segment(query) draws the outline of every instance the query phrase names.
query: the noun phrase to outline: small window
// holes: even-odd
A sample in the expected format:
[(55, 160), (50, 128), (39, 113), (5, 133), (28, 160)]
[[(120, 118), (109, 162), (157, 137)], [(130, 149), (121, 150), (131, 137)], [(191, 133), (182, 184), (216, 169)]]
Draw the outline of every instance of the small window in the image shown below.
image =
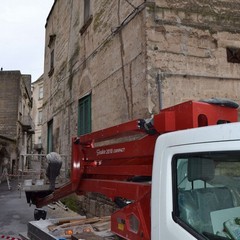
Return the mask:
[(89, 95), (79, 100), (78, 113), (78, 135), (82, 135), (91, 132), (91, 95)]
[(50, 69), (48, 73), (48, 76), (51, 77), (53, 75), (54, 71), (54, 49), (52, 49), (50, 55)]
[(49, 55), (50, 65), (50, 69), (48, 73), (48, 75), (50, 78), (53, 74), (54, 70), (54, 66), (55, 62), (54, 63), (55, 57), (55, 49), (54, 51), (55, 47), (56, 35), (54, 34), (49, 36), (49, 41), (48, 45), (49, 51), (50, 57)]
[(42, 99), (43, 97), (43, 86), (40, 86), (39, 89), (39, 99)]
[(82, 35), (87, 29), (91, 23), (93, 18), (91, 14), (91, 4), (90, 0), (84, 0), (84, 8), (83, 17), (84, 23), (81, 29), (80, 30), (80, 34)]
[(38, 124), (42, 124), (42, 110), (39, 110), (38, 115)]
[(87, 22), (90, 17), (90, 0), (84, 0), (84, 24)]
[(230, 63), (240, 63), (240, 49), (238, 48), (232, 48), (228, 47), (227, 49), (226, 47), (227, 55), (227, 61)]
[(52, 49), (50, 59), (50, 69), (53, 69), (54, 67), (54, 49)]

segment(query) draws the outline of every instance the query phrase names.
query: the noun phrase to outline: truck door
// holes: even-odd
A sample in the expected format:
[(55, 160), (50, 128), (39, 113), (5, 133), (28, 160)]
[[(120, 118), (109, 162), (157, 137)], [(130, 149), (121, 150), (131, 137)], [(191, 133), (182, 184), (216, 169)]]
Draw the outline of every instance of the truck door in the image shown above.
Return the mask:
[(155, 209), (156, 214), (152, 213), (154, 222), (158, 216), (159, 229), (158, 238), (154, 238), (156, 232), (156, 225), (152, 222), (152, 231), (153, 239), (206, 239), (211, 240), (216, 239), (223, 240), (232, 239), (236, 240), (240, 238), (240, 149), (239, 151), (240, 141), (230, 141), (228, 142), (221, 142), (198, 144), (188, 145), (168, 148), (162, 156), (162, 160), (158, 160), (161, 165), (158, 169), (166, 169), (159, 174), (159, 184), (160, 195), (156, 194), (155, 179), (155, 173), (153, 179), (153, 193), (152, 197), (157, 199), (158, 203), (152, 199), (152, 207), (159, 204), (159, 211)]

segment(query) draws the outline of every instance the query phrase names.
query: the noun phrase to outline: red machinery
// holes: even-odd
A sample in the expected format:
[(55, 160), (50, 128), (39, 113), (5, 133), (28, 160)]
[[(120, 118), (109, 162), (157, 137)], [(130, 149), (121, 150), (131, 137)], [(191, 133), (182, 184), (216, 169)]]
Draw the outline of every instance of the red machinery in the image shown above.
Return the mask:
[[(165, 133), (179, 130), (223, 123), (233, 122), (237, 121), (237, 109), (200, 102), (189, 101), (163, 110), (158, 114), (149, 120), (136, 120), (78, 137), (72, 139), (72, 171), (70, 183), (56, 190), (51, 194), (43, 198), (36, 198), (40, 195), (32, 195), (32, 200), (40, 207), (74, 192), (81, 195), (85, 192), (96, 192), (104, 194), (114, 201), (119, 201), (123, 208), (112, 214), (112, 231), (118, 235), (128, 239), (150, 239), (150, 231), (151, 219), (150, 214), (151, 180), (154, 149), (156, 140), (159, 135)], [(125, 199), (129, 200), (126, 204)]]

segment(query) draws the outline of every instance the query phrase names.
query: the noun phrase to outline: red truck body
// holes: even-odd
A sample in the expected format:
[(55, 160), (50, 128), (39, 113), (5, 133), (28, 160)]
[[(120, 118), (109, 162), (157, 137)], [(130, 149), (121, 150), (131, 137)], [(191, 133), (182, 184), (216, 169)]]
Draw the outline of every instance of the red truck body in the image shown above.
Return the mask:
[(105, 195), (114, 201), (120, 201), (125, 206), (111, 215), (111, 227), (113, 232), (126, 239), (151, 239), (151, 222), (150, 209), (152, 168), (155, 143), (159, 135), (169, 132), (186, 129), (232, 122), (237, 122), (237, 109), (223, 106), (210, 104), (203, 102), (189, 101), (163, 110), (151, 119), (145, 120), (135, 120), (102, 130), (77, 137), (72, 138), (72, 162), (71, 181), (64, 186), (56, 190), (49, 195), (42, 198), (37, 194), (32, 196), (37, 206), (40, 207), (75, 192), (80, 195), (86, 192), (97, 192)]

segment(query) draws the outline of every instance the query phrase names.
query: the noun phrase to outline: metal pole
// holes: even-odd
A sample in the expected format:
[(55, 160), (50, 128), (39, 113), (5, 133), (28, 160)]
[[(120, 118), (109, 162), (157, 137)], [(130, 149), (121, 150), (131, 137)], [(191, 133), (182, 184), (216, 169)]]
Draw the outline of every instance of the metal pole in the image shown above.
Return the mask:
[(24, 132), (24, 168), (27, 164), (26, 160), (27, 158), (26, 156), (27, 152), (27, 132)]

